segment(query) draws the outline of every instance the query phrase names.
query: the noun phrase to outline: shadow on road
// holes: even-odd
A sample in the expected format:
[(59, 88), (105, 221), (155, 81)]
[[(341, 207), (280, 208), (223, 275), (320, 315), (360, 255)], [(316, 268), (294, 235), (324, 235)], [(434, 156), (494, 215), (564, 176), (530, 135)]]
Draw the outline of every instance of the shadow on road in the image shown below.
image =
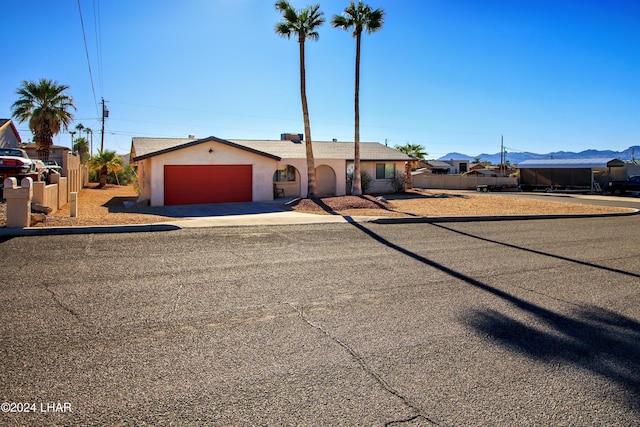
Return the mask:
[(155, 215), (176, 218), (190, 218), (220, 216), (226, 216), (256, 214), (279, 212), (285, 211), (284, 202), (251, 202), (229, 203), (201, 204), (190, 205), (160, 206), (155, 207), (140, 204), (136, 204), (136, 197), (114, 197), (107, 202), (102, 206), (107, 207), (110, 213), (129, 213)]
[[(640, 412), (640, 323), (636, 320), (597, 306), (581, 305), (569, 314), (561, 314), (522, 299), (393, 243), (359, 223), (351, 222), (352, 225), (376, 241), (427, 266), (434, 268), (452, 277), (501, 299), (539, 320), (548, 330), (538, 329), (492, 309), (477, 310), (460, 320), (482, 336), (489, 336), (491, 340), (521, 354), (549, 362), (563, 362), (589, 371), (617, 385), (629, 394), (622, 404)], [(560, 257), (564, 260), (623, 274), (638, 276), (631, 273)], [(554, 257), (558, 256), (536, 252)]]
[(514, 249), (516, 249), (539, 255), (542, 255), (557, 259), (574, 263), (611, 272), (622, 274), (637, 278), (640, 278), (640, 274), (635, 273), (606, 266), (599, 265), (575, 259), (540, 251), (494, 240), (482, 237), (461, 231), (438, 224), (434, 223), (432, 225), (448, 231), (483, 241), (500, 245)]

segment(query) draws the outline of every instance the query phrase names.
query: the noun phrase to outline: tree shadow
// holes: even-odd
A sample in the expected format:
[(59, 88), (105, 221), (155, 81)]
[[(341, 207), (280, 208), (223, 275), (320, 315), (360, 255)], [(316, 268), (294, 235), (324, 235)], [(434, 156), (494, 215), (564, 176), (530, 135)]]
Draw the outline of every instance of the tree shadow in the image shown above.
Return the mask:
[[(525, 300), (409, 250), (393, 243), (359, 223), (351, 222), (352, 225), (376, 241), (411, 258), (498, 298), (538, 320), (547, 330), (538, 329), (492, 309), (478, 310), (460, 319), (468, 327), (482, 336), (488, 336), (492, 341), (523, 355), (549, 362), (563, 362), (589, 371), (619, 386), (628, 393), (623, 403), (636, 411), (640, 411), (640, 323), (636, 320), (597, 306), (585, 305), (580, 306), (568, 314), (562, 314)], [(613, 272), (634, 275), (631, 273), (608, 269)]]
[(469, 328), (499, 344), (511, 350), (546, 362), (565, 363), (587, 370), (617, 385), (630, 393), (624, 402), (636, 411), (640, 411), (640, 324), (635, 320), (596, 306), (583, 306), (567, 315), (562, 315), (535, 305), (535, 309), (528, 310), (550, 330), (544, 330), (531, 326), (491, 309), (475, 311), (461, 319)]
[(607, 266), (600, 265), (563, 256), (549, 253), (511, 244), (487, 238), (482, 237), (469, 233), (458, 230), (439, 224), (433, 223), (432, 225), (439, 228), (458, 234), (486, 242), (496, 244), (510, 248), (519, 250), (539, 255), (546, 256), (564, 261), (566, 261), (581, 265), (630, 276), (636, 278), (640, 278), (640, 274), (635, 273)]

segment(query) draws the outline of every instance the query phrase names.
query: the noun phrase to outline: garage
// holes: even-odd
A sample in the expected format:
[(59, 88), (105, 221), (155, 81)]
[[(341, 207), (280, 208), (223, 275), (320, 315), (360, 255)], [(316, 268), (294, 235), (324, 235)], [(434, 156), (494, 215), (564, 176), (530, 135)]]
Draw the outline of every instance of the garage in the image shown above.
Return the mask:
[(170, 205), (197, 204), (252, 201), (252, 165), (164, 165), (164, 205)]

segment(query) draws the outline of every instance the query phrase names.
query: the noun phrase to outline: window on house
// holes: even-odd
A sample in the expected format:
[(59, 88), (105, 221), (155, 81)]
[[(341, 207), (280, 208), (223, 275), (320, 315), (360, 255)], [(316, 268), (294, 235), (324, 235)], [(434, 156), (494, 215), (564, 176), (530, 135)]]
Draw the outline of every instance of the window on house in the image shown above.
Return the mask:
[(273, 179), (274, 182), (296, 182), (296, 168), (290, 165), (286, 165), (281, 167), (275, 171)]
[(376, 166), (376, 179), (393, 179), (395, 174), (395, 163), (377, 163)]

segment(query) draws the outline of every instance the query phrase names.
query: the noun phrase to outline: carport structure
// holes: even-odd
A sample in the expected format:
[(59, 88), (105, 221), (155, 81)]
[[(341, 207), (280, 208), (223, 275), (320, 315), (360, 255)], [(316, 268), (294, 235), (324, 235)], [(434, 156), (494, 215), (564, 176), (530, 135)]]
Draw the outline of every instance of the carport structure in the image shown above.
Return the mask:
[(591, 159), (553, 159), (529, 160), (522, 162), (518, 165), (520, 172), (520, 188), (524, 191), (578, 191), (599, 192), (603, 188), (607, 188), (608, 181), (617, 175), (616, 171), (620, 169), (620, 175), (624, 174), (625, 162), (619, 159), (603, 158), (593, 158)]

